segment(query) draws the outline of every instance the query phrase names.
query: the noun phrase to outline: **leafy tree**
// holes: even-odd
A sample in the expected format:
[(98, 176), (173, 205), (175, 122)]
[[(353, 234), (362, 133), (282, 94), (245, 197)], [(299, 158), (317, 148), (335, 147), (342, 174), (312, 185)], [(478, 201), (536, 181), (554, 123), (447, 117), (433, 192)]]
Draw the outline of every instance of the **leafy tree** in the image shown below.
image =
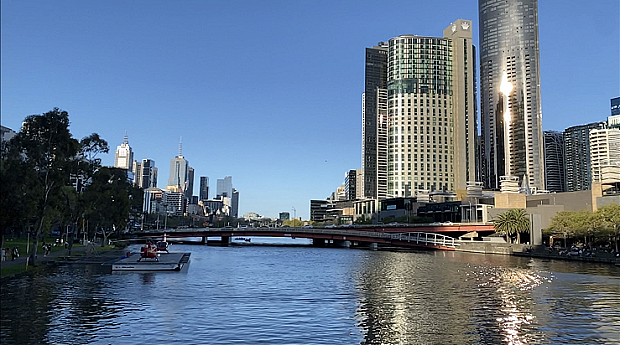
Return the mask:
[(52, 197), (59, 192), (60, 188), (68, 183), (69, 177), (69, 164), (72, 158), (77, 155), (79, 148), (79, 142), (74, 139), (69, 131), (69, 121), (67, 112), (56, 108), (41, 115), (30, 115), (24, 120), (21, 131), (13, 138), (11, 148), (16, 151), (10, 154), (14, 158), (17, 153), (21, 158), (22, 173), (28, 174), (28, 178), (20, 179), (29, 193), (28, 197), (33, 199), (36, 204), (35, 211), (36, 220), (34, 242), (29, 259), (30, 264), (35, 264), (36, 254), (39, 240), (42, 236), (44, 221)]
[(116, 229), (121, 229), (126, 227), (131, 207), (131, 202), (129, 196), (133, 187), (127, 178), (127, 172), (123, 169), (103, 167), (93, 174), (92, 180), (84, 192), (84, 199), (86, 204), (85, 215), (89, 221), (95, 224), (95, 229), (102, 231), (105, 243), (109, 235)]
[(283, 221), (282, 225), (284, 226), (297, 227), (302, 227), (304, 224), (304, 222), (298, 219), (289, 219), (291, 220), (287, 220)]
[(524, 209), (511, 209), (501, 214), (500, 214), (494, 222), (494, 227), (496, 232), (505, 234), (512, 243), (512, 236), (516, 234), (517, 238), (516, 243), (520, 243), (520, 233), (524, 232), (529, 233), (530, 226), (530, 222), (528, 217)]
[(603, 224), (613, 231), (613, 235), (615, 244), (615, 249), (617, 253), (619, 249), (620, 227), (620, 205), (616, 204), (612, 204), (600, 208), (596, 211), (602, 221)]

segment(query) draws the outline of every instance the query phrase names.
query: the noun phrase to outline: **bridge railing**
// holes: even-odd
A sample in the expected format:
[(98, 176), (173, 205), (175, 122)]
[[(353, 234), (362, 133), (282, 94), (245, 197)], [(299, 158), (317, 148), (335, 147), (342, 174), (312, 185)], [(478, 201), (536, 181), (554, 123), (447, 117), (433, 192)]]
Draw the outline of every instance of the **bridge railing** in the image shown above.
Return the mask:
[(290, 228), (227, 228), (207, 228), (202, 232), (207, 236), (209, 232), (222, 231), (230, 231), (234, 232), (239, 231), (264, 232), (274, 232), (274, 231), (287, 233), (308, 233), (333, 235), (365, 237), (376, 238), (383, 238), (395, 240), (419, 243), (429, 245), (434, 245), (454, 248), (460, 244), (460, 241), (452, 237), (436, 233), (413, 232), (401, 233), (391, 233), (353, 230), (339, 229), (313, 228), (304, 228), (292, 227)]

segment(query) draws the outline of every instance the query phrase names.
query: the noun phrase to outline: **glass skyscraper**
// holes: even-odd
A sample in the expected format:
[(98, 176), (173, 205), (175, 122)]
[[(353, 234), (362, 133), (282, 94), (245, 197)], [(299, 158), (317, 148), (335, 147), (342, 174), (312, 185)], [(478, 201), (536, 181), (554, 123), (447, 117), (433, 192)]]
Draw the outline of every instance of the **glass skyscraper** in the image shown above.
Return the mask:
[(542, 120), (539, 66), (539, 53), (537, 0), (508, 1), (504, 0), (479, 0), (479, 19), (481, 106), (481, 152), (484, 168), (481, 172), (483, 181), (488, 188), (499, 189), (501, 176), (515, 176), (521, 179), (526, 176), (529, 186), (541, 189), (545, 187)]

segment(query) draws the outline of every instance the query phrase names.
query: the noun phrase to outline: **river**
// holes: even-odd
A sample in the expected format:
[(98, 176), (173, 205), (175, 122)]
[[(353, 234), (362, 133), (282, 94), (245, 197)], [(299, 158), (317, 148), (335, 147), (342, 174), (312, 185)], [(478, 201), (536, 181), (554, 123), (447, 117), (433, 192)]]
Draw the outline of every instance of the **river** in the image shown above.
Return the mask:
[(504, 256), (435, 251), (416, 252), (384, 251), (332, 248), (248, 246), (218, 247), (176, 244), (171, 250), (192, 252), (188, 272), (110, 274), (97, 267), (61, 266), (44, 275), (3, 280), (1, 287), (0, 343), (7, 344), (302, 344), (620, 344), (620, 269), (612, 265), (556, 261)]

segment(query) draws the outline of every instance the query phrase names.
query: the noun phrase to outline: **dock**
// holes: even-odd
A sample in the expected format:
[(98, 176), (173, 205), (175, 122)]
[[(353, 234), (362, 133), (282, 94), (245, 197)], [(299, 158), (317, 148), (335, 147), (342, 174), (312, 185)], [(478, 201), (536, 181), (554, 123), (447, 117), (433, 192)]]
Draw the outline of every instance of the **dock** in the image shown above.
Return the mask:
[(140, 253), (133, 253), (128, 257), (119, 259), (112, 262), (112, 271), (181, 271), (185, 265), (189, 263), (191, 253), (158, 253), (159, 262), (151, 258), (143, 258), (138, 262), (140, 258)]

